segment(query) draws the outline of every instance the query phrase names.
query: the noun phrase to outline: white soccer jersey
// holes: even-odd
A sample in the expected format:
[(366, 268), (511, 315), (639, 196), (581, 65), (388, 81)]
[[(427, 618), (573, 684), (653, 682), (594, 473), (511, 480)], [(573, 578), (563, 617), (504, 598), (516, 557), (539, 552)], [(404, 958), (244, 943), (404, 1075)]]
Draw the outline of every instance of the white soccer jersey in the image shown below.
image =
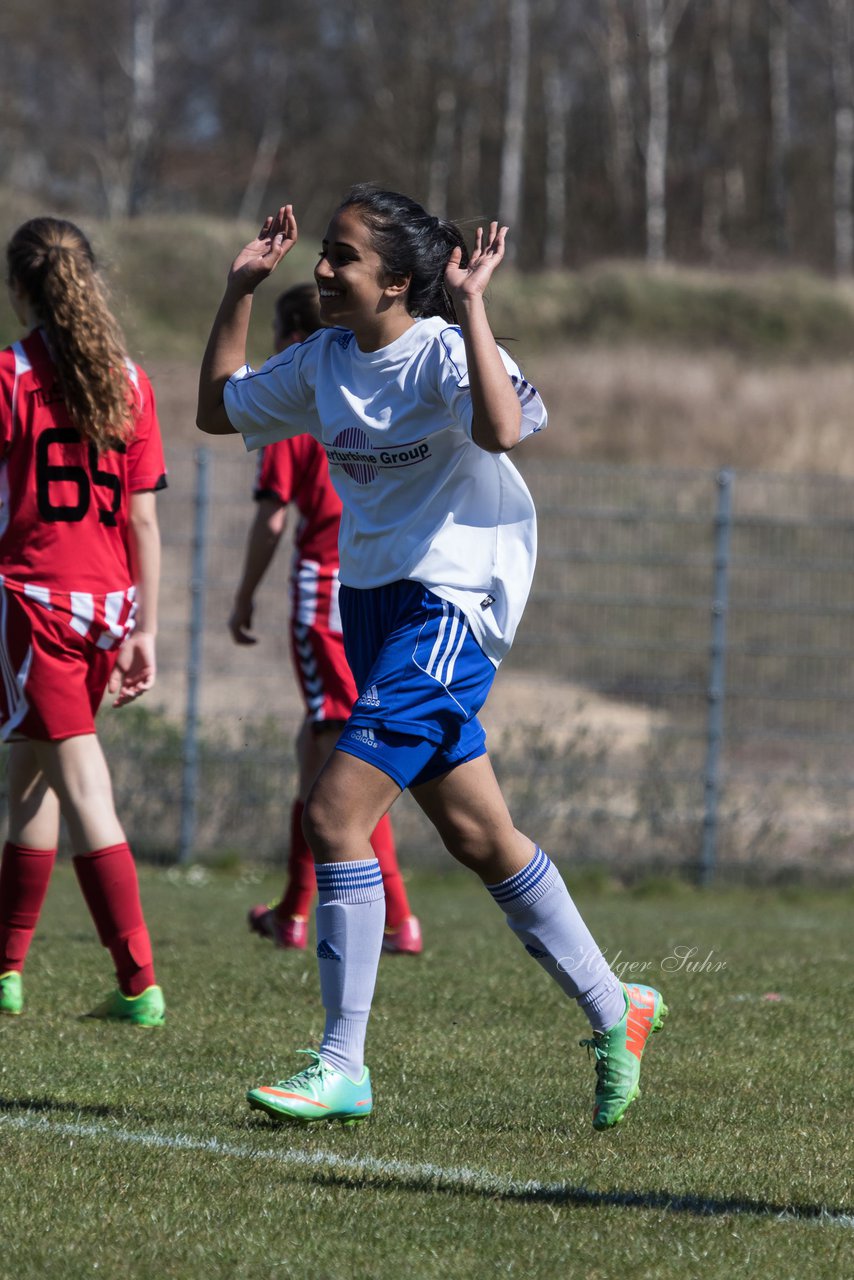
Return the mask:
[[(536, 520), (533, 502), (524, 481), (506, 454), (485, 452), (471, 440), (472, 408), (464, 343), (459, 329), (438, 318), (419, 320), (391, 345), (374, 352), (361, 352), (351, 331), (327, 328), (272, 358), (257, 373), (245, 366), (227, 382), (223, 399), (229, 418), (250, 450), (307, 431), (320, 440), (327, 453), (331, 479), (343, 503), (339, 550), (341, 583), (357, 588), (372, 588), (403, 579), (415, 580), (462, 609), (483, 649), (497, 665), (509, 648), (528, 597), (536, 558)], [(500, 353), (522, 404), (522, 437), (545, 428), (547, 417), (542, 401), (506, 352)]]

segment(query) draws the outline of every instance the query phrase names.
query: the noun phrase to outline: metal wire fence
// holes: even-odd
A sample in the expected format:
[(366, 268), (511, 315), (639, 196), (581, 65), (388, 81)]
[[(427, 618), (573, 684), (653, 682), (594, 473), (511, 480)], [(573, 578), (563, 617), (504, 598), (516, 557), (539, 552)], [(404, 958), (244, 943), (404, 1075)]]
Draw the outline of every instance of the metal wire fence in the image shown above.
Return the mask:
[[(854, 483), (835, 478), (530, 462), (520, 462), (539, 509), (540, 555), (533, 593), (513, 650), (502, 666), (484, 716), (493, 760), (518, 824), (558, 857), (600, 864), (625, 874), (675, 867), (707, 880), (712, 874), (846, 876), (854, 872), (854, 724)], [(257, 647), (234, 647), (225, 627), (252, 512), (253, 463), (232, 440), (170, 458), (170, 486), (160, 504), (165, 553), (159, 687), (146, 709), (101, 717), (121, 807), (137, 846), (165, 857), (283, 857), (295, 776), (293, 740), (303, 713), (289, 668), (286, 587), (290, 555), (283, 547), (259, 594)], [(402, 857), (408, 862), (440, 858), (439, 842), (406, 796), (394, 810)]]

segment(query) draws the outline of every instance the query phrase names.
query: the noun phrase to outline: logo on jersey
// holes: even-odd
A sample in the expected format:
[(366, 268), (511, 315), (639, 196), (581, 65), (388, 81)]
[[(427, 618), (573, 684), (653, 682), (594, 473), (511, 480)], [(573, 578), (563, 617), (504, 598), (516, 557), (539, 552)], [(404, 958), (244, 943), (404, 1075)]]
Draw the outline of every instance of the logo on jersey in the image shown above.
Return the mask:
[(379, 696), (377, 686), (373, 685), (367, 690), (357, 699), (356, 706), (360, 706), (369, 707), (377, 709), (382, 706)]
[(424, 439), (393, 448), (374, 446), (366, 432), (358, 427), (350, 427), (337, 434), (331, 445), (325, 447), (330, 465), (339, 467), (358, 484), (365, 485), (375, 480), (380, 470), (398, 469), (418, 464), (432, 455), (429, 441)]

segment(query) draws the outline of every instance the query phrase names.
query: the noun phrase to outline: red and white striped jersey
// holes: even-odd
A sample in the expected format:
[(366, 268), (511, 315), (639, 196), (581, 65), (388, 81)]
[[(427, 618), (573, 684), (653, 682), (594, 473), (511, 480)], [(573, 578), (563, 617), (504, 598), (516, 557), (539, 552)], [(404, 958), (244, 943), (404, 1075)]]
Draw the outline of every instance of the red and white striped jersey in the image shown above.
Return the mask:
[(128, 538), (129, 494), (161, 488), (165, 486), (165, 464), (153, 393), (145, 371), (128, 361), (129, 389), (134, 398), (135, 430), (128, 444), (101, 453), (80, 435), (72, 423), (61, 394), (54, 365), (41, 331), (35, 331), (0, 353), (0, 570), (6, 585), (78, 620), (72, 625), (83, 634), (113, 638), (126, 631), (133, 604)]
[(339, 564), (338, 537), (342, 507), (340, 500), (331, 483), (325, 451), (320, 443), (309, 435), (301, 435), (263, 447), (261, 451), (254, 495), (257, 500), (272, 497), (286, 505), (293, 503), (299, 512), (291, 577), (291, 602), (293, 620), (307, 626), (324, 628), (340, 634), (341, 624), (338, 604)]

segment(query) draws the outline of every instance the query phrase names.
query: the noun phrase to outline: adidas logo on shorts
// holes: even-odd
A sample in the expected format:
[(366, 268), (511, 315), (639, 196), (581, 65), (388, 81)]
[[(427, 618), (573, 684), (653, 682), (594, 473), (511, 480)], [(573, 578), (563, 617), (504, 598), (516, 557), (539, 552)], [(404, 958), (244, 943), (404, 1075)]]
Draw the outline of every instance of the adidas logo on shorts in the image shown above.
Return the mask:
[(374, 708), (380, 708), (381, 703), (376, 685), (373, 685), (358, 698), (355, 705)]
[(376, 742), (374, 733), (371, 729), (354, 728), (347, 733), (347, 739), (369, 746), (373, 749), (378, 749), (378, 743)]

